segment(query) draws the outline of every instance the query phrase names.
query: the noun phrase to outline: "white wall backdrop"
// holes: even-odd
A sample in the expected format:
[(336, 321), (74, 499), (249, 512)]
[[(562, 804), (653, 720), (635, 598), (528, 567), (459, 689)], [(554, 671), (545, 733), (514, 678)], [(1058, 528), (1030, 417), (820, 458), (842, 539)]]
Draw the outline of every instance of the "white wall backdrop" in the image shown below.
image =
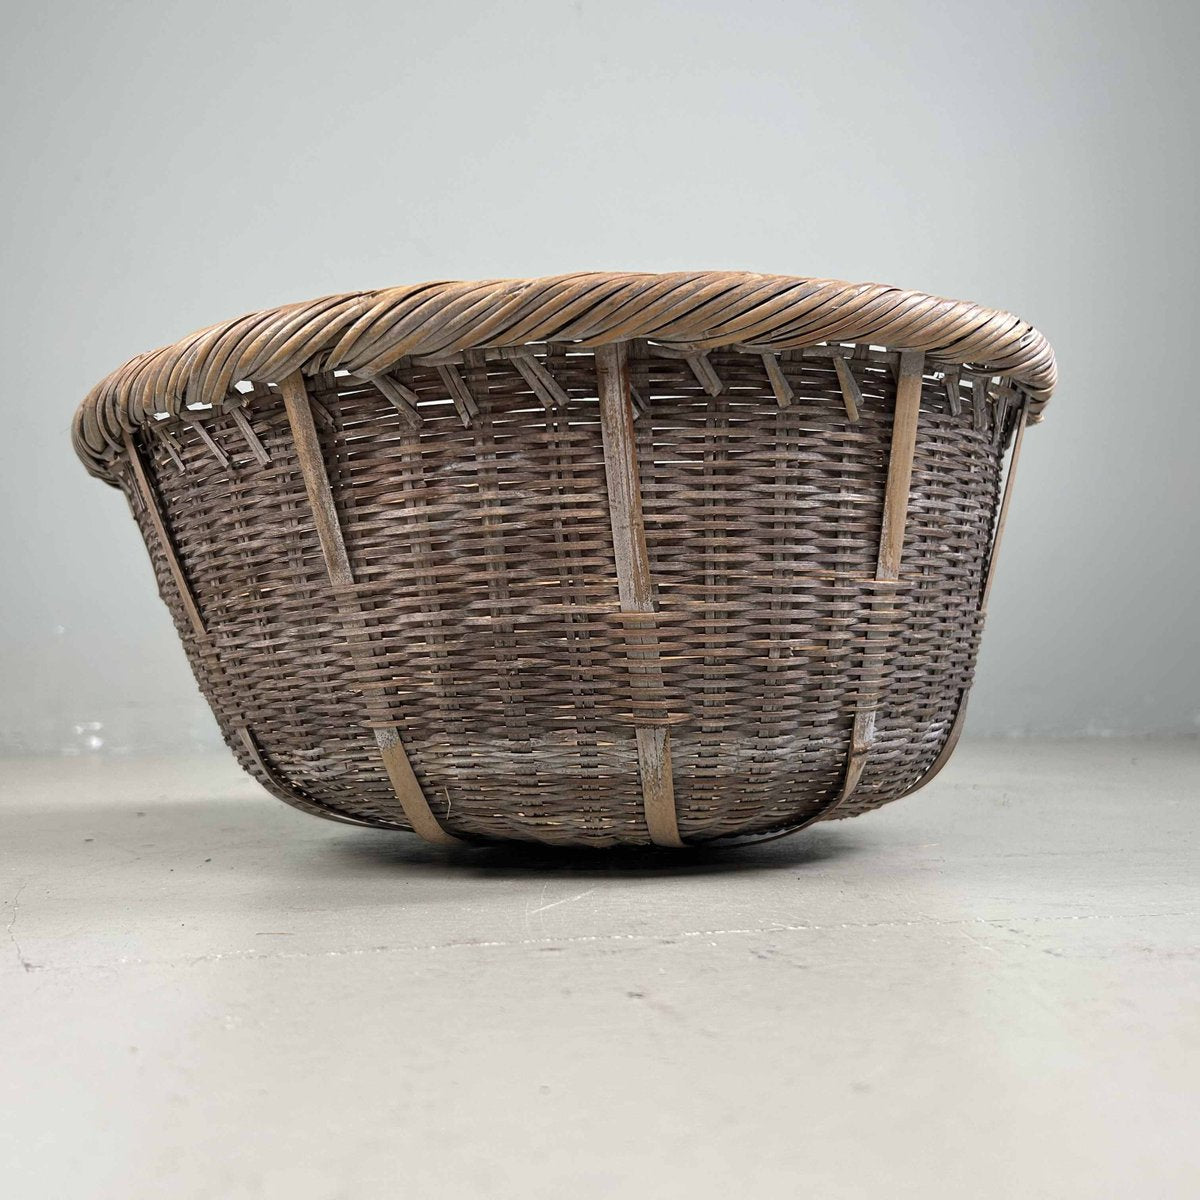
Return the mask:
[(194, 687), (122, 497), (89, 480), (69, 449), (69, 418), (88, 387), (125, 357), (237, 312), (323, 293), (435, 278), (546, 274), (577, 269), (732, 268), (885, 281), (1019, 311), (1047, 332), (1060, 354), (1062, 385), (1043, 425), (1031, 431), (994, 596), (969, 726), (974, 734), (1200, 731), (1200, 624), (1197, 620), (1200, 409), (1189, 363), (1197, 351), (1197, 42), (1200, 8), (1183, 3), (669, 3), (581, 0), (571, 3), (209, 3), (19, 3), (8, 6), (2, 55), (3, 433), (0, 437), (0, 749), (12, 752), (172, 751), (217, 742), (216, 728)]

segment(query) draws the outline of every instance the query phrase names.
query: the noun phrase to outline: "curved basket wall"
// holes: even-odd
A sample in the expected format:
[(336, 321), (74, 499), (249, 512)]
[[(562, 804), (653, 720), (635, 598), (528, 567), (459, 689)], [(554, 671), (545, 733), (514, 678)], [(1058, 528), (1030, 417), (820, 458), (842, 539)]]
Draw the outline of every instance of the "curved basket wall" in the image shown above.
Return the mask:
[(941, 765), (956, 739), (977, 653), (1005, 451), (1029, 414), (1032, 385), (916, 350), (841, 341), (787, 348), (740, 342), (714, 347), (642, 336), (588, 346), (582, 338), (402, 354), (369, 379), (316, 355), (268, 380), (137, 416), (104, 393), (82, 421), (120, 431), (81, 448), (91, 468), (126, 491), (195, 675), (240, 763), (277, 796), (309, 812), (446, 839), (457, 836), (590, 844), (698, 842), (798, 828), (816, 819), (854, 815), (911, 791)]

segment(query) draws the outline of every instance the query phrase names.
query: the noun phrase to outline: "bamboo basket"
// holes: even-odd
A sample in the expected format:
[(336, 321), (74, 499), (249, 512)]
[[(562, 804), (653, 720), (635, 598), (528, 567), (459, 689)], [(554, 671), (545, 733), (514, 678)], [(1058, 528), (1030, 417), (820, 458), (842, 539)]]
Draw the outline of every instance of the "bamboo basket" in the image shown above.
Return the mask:
[(90, 392), (75, 416), (74, 445), (90, 472), (125, 492), (198, 683), (241, 765), (276, 796), (302, 810), (345, 822), (412, 831), (432, 842), (506, 838), (566, 845), (682, 845), (771, 836), (866, 811), (923, 786), (952, 754), (962, 723), (1017, 454), (1027, 423), (1038, 418), (1056, 380), (1053, 352), (1036, 329), (1007, 313), (878, 285), (711, 271), (691, 274), (583, 274), (535, 280), (438, 283), (336, 296), (246, 315), (129, 361)]

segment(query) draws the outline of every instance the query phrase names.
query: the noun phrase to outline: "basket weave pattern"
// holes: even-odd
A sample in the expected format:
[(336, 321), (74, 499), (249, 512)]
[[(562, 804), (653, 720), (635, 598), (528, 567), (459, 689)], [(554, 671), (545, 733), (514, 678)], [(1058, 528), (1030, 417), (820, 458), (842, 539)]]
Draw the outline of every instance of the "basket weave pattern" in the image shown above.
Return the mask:
[[(276, 329), (271, 370), (216, 369), (211, 335), (201, 378), (220, 381), (216, 392), (164, 386), (185, 377), (178, 365), (147, 384), (143, 358), (92, 394), (76, 424), (77, 445), (89, 468), (125, 489), (198, 682), (241, 764), (282, 800), (326, 816), (440, 835), (594, 844), (695, 842), (775, 831), (871, 809), (920, 785), (956, 733), (977, 654), (1004, 448), (1054, 380), (1048, 348), (1024, 327), (1025, 360), (1009, 345), (1005, 362), (912, 354), (912, 336), (894, 345), (796, 335), (710, 345), (721, 325), (709, 316), (686, 337), (580, 338), (465, 344), (461, 335), (427, 353), (382, 351), (384, 370), (347, 370), (327, 348), (288, 362)], [(897, 527), (893, 489), (902, 408), (913, 418), (895, 578), (882, 568), (881, 530)], [(624, 448), (613, 414), (625, 398), (631, 442)], [(755, 307), (736, 298), (732, 310), (744, 324)], [(605, 392), (605, 362), (620, 368)]]

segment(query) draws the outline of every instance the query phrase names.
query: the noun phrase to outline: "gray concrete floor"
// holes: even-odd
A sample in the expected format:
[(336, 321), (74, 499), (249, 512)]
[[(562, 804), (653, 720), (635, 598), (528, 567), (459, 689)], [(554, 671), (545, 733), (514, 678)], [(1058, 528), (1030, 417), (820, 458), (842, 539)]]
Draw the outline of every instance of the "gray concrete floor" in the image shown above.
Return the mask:
[(1200, 1191), (1199, 741), (1180, 742), (969, 743), (927, 792), (877, 813), (758, 848), (664, 859), (501, 850), (431, 851), (405, 837), (324, 824), (268, 799), (224, 757), (190, 761), (72, 760), (0, 763), (0, 926), (7, 926), (0, 950), (0, 1191), (16, 1200), (45, 1197), (554, 1197), (1054, 1197), (1195, 1197)]

